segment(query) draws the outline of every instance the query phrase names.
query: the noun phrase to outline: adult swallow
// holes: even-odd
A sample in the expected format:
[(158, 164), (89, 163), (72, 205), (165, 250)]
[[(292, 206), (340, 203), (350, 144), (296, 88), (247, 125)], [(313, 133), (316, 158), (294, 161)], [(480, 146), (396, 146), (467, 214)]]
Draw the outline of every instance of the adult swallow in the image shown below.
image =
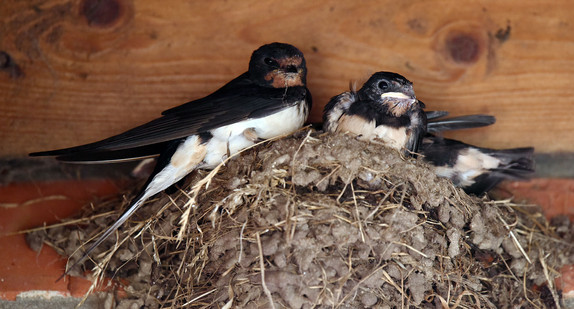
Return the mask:
[(311, 108), (311, 95), (306, 86), (306, 63), (302, 52), (292, 45), (280, 43), (271, 43), (260, 47), (252, 53), (248, 70), (213, 93), (207, 96), (164, 111), (161, 117), (120, 134), (97, 142), (76, 147), (29, 154), (33, 156), (53, 156), (62, 161), (82, 163), (95, 163), (124, 161), (159, 156), (154, 170), (141, 191), (133, 200), (127, 210), (86, 250), (84, 254), (71, 268), (85, 260), (91, 252), (126, 221), (147, 199), (171, 186), (197, 168), (212, 169), (228, 157), (259, 141), (289, 134), (302, 127)]
[(534, 148), (530, 147), (498, 150), (473, 146), (456, 140), (439, 137), (429, 134), (423, 140), (420, 151), (425, 161), (429, 162), (437, 176), (450, 179), (456, 187), (460, 187), (468, 194), (481, 195), (493, 188), (503, 180), (525, 180), (534, 173), (534, 163), (533, 156)]
[(367, 140), (379, 139), (388, 146), (402, 151), (406, 154), (413, 154), (417, 152), (424, 136), (428, 132), (436, 132), (489, 125), (495, 122), (494, 117), (486, 115), (475, 115), (463, 116), (447, 119), (440, 119), (449, 113), (438, 111), (425, 113), (423, 110), (425, 106), (422, 101), (417, 100), (411, 82), (399, 74), (390, 72), (379, 72), (372, 75), (366, 83), (357, 91), (352, 90), (333, 97), (324, 108), (323, 119), (323, 129), (327, 132), (346, 132), (357, 135), (360, 139)]

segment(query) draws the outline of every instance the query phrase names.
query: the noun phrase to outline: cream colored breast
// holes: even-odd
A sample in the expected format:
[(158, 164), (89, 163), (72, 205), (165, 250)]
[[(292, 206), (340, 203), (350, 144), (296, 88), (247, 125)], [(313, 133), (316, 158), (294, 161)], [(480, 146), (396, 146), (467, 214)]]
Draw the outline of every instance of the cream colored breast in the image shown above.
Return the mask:
[(400, 150), (404, 148), (407, 142), (408, 137), (407, 136), (407, 127), (402, 127), (396, 128), (388, 126), (382, 125), (378, 125), (373, 132), (373, 136), (383, 141), (386, 145), (395, 149)]
[[(301, 128), (307, 118), (308, 110), (306, 103), (302, 101), (297, 104), (274, 114), (259, 118), (246, 120), (218, 128), (210, 132), (213, 136), (207, 145), (207, 154), (201, 167), (208, 168), (213, 168), (223, 161), (228, 155), (232, 155), (251, 145), (255, 144), (254, 134), (259, 139), (267, 139), (292, 133)], [(249, 135), (244, 133), (249, 131)]]

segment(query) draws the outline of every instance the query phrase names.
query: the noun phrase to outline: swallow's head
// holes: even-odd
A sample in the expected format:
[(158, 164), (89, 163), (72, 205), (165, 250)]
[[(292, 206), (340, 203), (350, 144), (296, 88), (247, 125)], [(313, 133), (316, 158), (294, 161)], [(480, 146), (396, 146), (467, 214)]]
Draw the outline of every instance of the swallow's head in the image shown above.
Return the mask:
[(369, 100), (380, 106), (384, 110), (388, 111), (395, 116), (400, 116), (407, 112), (412, 107), (418, 103), (414, 92), (412, 83), (404, 77), (399, 74), (390, 72), (377, 72), (370, 77), (369, 79), (358, 92), (360, 98)]
[(281, 43), (272, 43), (262, 46), (253, 52), (249, 66), (249, 72), (251, 79), (262, 86), (278, 88), (285, 88), (306, 85), (306, 74), (307, 72), (305, 60), (302, 52), (292, 45)]

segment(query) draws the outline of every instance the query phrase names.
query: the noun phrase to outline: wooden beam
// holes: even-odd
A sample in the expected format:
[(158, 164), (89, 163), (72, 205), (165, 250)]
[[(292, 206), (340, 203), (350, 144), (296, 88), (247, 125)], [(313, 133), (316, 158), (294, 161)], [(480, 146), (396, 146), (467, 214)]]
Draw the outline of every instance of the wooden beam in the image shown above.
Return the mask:
[(477, 145), (502, 148), (533, 145), (541, 152), (574, 151), (574, 102), (574, 23), (572, 19), (573, 3), (566, 0), (553, 1), (551, 6), (543, 0), (473, 1), (302, 1), (172, 1), (84, 0), (15, 1), (0, 2), (0, 156), (24, 155), (28, 152), (78, 145), (110, 136), (154, 118), (163, 110), (206, 95), (246, 70), (250, 53), (262, 44), (277, 41), (292, 43), (306, 54), (309, 72), (308, 82), (315, 102), (310, 121), (319, 121), (322, 109), (330, 97), (348, 89), (349, 81), (364, 82), (373, 72), (382, 70), (399, 72), (414, 82), (418, 97), (426, 103), (429, 110), (449, 110), (452, 114), (487, 113), (497, 116), (497, 124), (488, 128), (456, 133), (451, 136)]

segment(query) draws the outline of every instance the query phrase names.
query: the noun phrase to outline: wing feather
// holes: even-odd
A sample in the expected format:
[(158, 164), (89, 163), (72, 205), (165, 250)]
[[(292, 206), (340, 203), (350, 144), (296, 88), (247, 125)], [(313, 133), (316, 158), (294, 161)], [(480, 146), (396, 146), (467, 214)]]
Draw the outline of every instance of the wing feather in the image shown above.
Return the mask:
[[(164, 111), (161, 117), (125, 132), (100, 141), (80, 146), (50, 151), (32, 153), (31, 156), (60, 156), (59, 159), (67, 161), (83, 161), (82, 156), (88, 157), (92, 155), (106, 157), (104, 152), (115, 152), (114, 159), (120, 159), (123, 150), (138, 148), (146, 149), (146, 155), (152, 155), (152, 151), (161, 147), (146, 147), (208, 131), (212, 129), (246, 119), (263, 117), (274, 113), (291, 106), (299, 100), (304, 99), (308, 91), (305, 87), (292, 87), (287, 89), (267, 88), (251, 83), (246, 72), (207, 97), (186, 103), (180, 106)], [(289, 101), (284, 100), (285, 96), (290, 97)]]

